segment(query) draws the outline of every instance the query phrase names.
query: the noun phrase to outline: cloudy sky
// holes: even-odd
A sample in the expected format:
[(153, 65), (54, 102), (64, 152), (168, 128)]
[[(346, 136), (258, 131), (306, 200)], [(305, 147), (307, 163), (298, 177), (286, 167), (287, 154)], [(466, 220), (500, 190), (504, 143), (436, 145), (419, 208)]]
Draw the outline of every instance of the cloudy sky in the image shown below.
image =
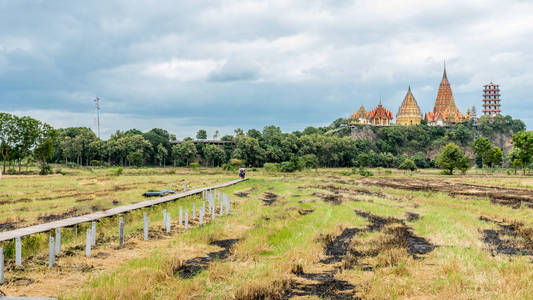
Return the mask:
[(533, 103), (531, 99), (533, 78), (533, 5), (532, 1), (421, 1), (397, 0), (375, 1), (315, 0), (221, 1), (81, 1), (0, 0), (0, 111), (32, 116), (58, 127), (78, 126), (95, 127), (94, 97), (102, 98), (102, 137), (108, 137), (114, 130), (164, 128), (180, 137), (193, 136), (199, 128), (207, 129), (210, 136), (217, 128), (223, 133), (232, 133), (235, 128), (261, 128), (271, 124), (280, 126), (283, 131), (301, 130), (307, 126), (324, 126), (339, 117), (347, 117), (363, 103), (368, 109), (378, 104), (379, 98), (395, 115), (409, 85), (423, 112), (432, 110), (445, 60), (456, 103), (462, 111), (474, 104), (480, 112), (482, 85), (492, 81), (501, 84), (503, 112), (524, 120), (530, 130), (533, 125)]

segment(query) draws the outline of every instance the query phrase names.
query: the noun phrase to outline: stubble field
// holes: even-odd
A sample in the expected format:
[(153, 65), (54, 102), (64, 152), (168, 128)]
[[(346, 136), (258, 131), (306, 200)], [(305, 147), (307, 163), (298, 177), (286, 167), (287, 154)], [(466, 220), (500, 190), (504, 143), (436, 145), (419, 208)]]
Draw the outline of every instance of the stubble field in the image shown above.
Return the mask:
[[(469, 174), (465, 176), (440, 176), (436, 170), (426, 170), (412, 175), (396, 171), (373, 170), (375, 176), (363, 178), (344, 169), (321, 169), (290, 174), (258, 172), (248, 172), (250, 180), (220, 190), (231, 197), (232, 207), (230, 216), (217, 217), (202, 227), (193, 219), (187, 232), (173, 217), (172, 233), (166, 234), (162, 227), (162, 208), (177, 216), (179, 207), (190, 210), (193, 204), (201, 206), (201, 196), (195, 196), (124, 215), (126, 226), (125, 248), (118, 249), (117, 217), (98, 221), (97, 244), (90, 258), (84, 257), (84, 234), (86, 225), (79, 226), (77, 236), (72, 228), (63, 228), (63, 250), (52, 270), (47, 267), (47, 233), (23, 238), (23, 267), (14, 266), (13, 242), (3, 243), (6, 259), (6, 280), (0, 289), (9, 295), (48, 296), (70, 299), (285, 299), (290, 298), (383, 299), (387, 298), (526, 299), (533, 295), (533, 209), (533, 178), (520, 176)], [(65, 176), (5, 177), (0, 181), (0, 232), (144, 200), (141, 194), (149, 189), (179, 188), (185, 183), (189, 188), (207, 186), (235, 179), (235, 174), (213, 169), (127, 169), (119, 176), (106, 169), (92, 171), (72, 169)], [(142, 212), (147, 212), (150, 222), (150, 241), (142, 240)]]

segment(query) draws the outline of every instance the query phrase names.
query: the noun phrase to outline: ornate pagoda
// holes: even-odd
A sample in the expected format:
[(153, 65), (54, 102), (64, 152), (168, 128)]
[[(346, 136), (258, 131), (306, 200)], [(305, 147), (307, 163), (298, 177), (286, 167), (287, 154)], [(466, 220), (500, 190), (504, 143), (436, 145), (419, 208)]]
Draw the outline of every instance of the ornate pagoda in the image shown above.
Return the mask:
[(400, 107), (397, 114), (396, 119), (396, 125), (415, 125), (420, 123), (422, 119), (422, 114), (416, 100), (413, 95), (409, 86), (408, 90)]
[(351, 122), (355, 124), (369, 124), (369, 114), (364, 107), (364, 105), (361, 105), (361, 106), (357, 112), (353, 113), (350, 117)]
[(453, 123), (462, 122), (464, 118), (462, 114), (457, 107), (454, 100), (453, 95), (450, 84), (448, 80), (445, 65), (444, 68), (443, 77), (440, 84), (437, 97), (435, 103), (433, 112), (426, 113), (425, 118), (429, 125), (437, 125), (441, 126), (447, 123)]
[(393, 116), (392, 112), (383, 107), (380, 100), (378, 107), (377, 107), (369, 112), (370, 122), (370, 124), (375, 125), (382, 126), (386, 126), (390, 125), (391, 121), (393, 120)]

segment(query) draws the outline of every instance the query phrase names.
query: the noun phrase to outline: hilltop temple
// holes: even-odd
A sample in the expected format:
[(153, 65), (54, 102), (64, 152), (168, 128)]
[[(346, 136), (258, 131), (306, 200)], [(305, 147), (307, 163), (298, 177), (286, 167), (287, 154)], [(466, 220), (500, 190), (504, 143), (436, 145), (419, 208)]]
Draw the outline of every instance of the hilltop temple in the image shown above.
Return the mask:
[(437, 96), (434, 107), (433, 112), (429, 112), (425, 114), (425, 119), (429, 125), (435, 125), (442, 126), (448, 123), (456, 123), (461, 122), (465, 119), (462, 114), (457, 107), (454, 100), (453, 95), (450, 84), (447, 77), (446, 71), (446, 67), (444, 67), (443, 77), (440, 84)]
[(392, 120), (393, 120), (393, 116), (392, 112), (383, 107), (380, 100), (378, 107), (374, 109), (369, 112), (369, 118), (370, 124), (374, 125), (383, 126), (388, 126), (390, 125)]
[(369, 114), (364, 107), (364, 105), (361, 105), (361, 106), (357, 112), (353, 113), (350, 117), (352, 123), (359, 124), (369, 124)]
[(396, 125), (415, 125), (420, 123), (422, 119), (422, 114), (417, 102), (413, 95), (409, 86), (407, 93), (400, 107), (396, 116)]

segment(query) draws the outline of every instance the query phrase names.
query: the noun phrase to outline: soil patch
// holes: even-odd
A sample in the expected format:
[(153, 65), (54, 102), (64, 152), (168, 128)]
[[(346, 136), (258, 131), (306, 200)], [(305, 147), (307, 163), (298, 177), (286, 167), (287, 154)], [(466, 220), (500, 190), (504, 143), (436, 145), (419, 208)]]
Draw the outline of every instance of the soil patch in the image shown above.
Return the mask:
[(481, 216), (479, 219), (483, 221), (493, 223), (498, 225), (499, 229), (485, 229), (481, 231), (482, 235), (482, 240), (489, 248), (493, 256), (497, 254), (516, 255), (533, 255), (532, 233), (533, 229), (526, 227), (521, 222), (514, 222), (508, 223), (503, 221), (499, 221)]
[(341, 204), (343, 200), (343, 196), (341, 194), (335, 193), (326, 193), (316, 192), (311, 195), (319, 197), (324, 201), (326, 202), (330, 202), (336, 205), (340, 205)]
[(222, 250), (208, 253), (207, 256), (193, 258), (186, 261), (178, 268), (173, 273), (179, 275), (180, 278), (185, 279), (191, 278), (197, 275), (202, 270), (207, 268), (210, 262), (219, 259), (219, 260), (228, 258), (230, 253), (230, 249), (234, 246), (233, 245), (239, 241), (239, 239), (227, 239), (223, 240), (218, 240), (211, 243), (213, 245), (215, 245), (224, 249)]
[(21, 224), (24, 223), (25, 220), (20, 220), (18, 221), (8, 221), (0, 224), (0, 232), (3, 231), (8, 231), (16, 229), (20, 223)]
[(447, 193), (451, 196), (459, 195), (481, 197), (488, 197), (492, 203), (507, 205), (517, 208), (524, 204), (533, 208), (533, 191), (528, 189), (509, 188), (461, 183), (448, 182), (440, 180), (393, 178), (366, 178), (359, 181), (360, 183), (399, 189), (418, 191), (424, 191), (443, 192)]
[(53, 221), (60, 220), (68, 217), (72, 217), (75, 216), (78, 211), (79, 210), (75, 207), (73, 208), (68, 210), (62, 213), (58, 214), (52, 214), (42, 215), (37, 218), (37, 220), (42, 221), (48, 222)]
[(263, 201), (264, 205), (270, 206), (275, 202), (277, 201), (278, 197), (278, 195), (274, 193), (270, 192), (265, 192), (263, 193), (263, 197), (261, 200)]
[[(335, 275), (338, 271), (338, 267), (319, 273), (305, 273), (302, 267), (294, 268), (293, 273), (298, 277), (307, 280), (304, 282), (300, 280), (291, 282), (291, 289), (284, 295), (288, 298), (292, 297), (315, 296), (328, 299), (357, 299), (353, 292), (355, 286), (346, 281), (335, 279)], [(341, 234), (335, 237), (328, 235), (321, 235), (318, 239), (326, 242), (324, 249), (325, 258), (320, 261), (321, 264), (328, 265), (342, 261), (347, 252), (353, 236), (361, 230), (357, 228), (345, 228)], [(307, 283), (310, 281), (314, 283)]]
[(315, 211), (312, 209), (300, 209), (302, 208), (298, 209), (298, 213), (303, 216), (304, 215), (305, 215), (309, 214)]
[(416, 213), (410, 212), (405, 213), (407, 214), (407, 220), (408, 222), (412, 222), (417, 221), (420, 217), (420, 215)]
[(370, 223), (367, 227), (368, 231), (381, 230), (385, 227), (384, 226), (396, 223), (401, 225), (394, 233), (400, 240), (405, 241), (410, 254), (415, 258), (418, 258), (416, 254), (426, 254), (432, 251), (436, 246), (432, 244), (424, 238), (416, 236), (413, 232), (411, 228), (405, 225), (404, 221), (396, 218), (390, 217), (383, 217), (372, 214), (367, 212), (361, 211), (356, 210), (355, 212), (358, 216), (366, 218)]

